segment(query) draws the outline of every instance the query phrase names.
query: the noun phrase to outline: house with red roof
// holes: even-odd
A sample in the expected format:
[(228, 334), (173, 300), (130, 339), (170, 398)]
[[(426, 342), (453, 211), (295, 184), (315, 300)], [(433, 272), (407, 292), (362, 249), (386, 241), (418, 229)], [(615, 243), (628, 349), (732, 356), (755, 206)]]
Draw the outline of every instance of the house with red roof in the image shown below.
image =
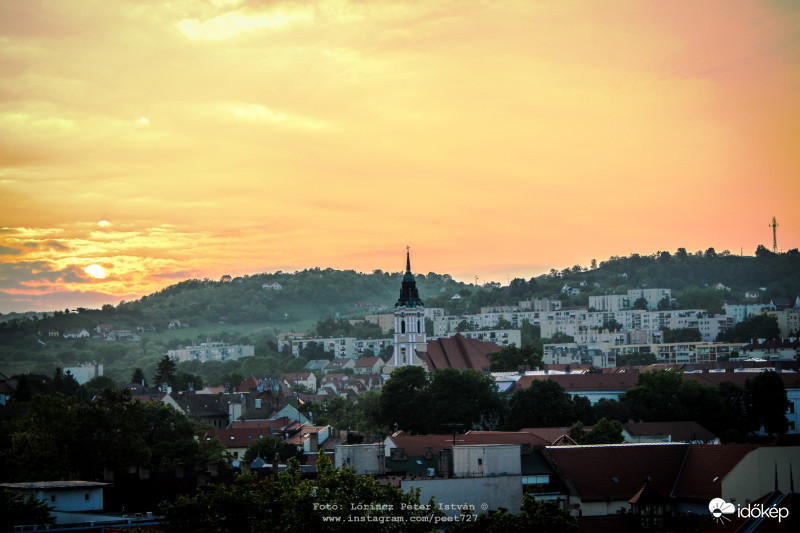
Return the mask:
[(354, 372), (357, 374), (380, 374), (385, 364), (383, 360), (379, 357), (362, 357), (355, 363)]

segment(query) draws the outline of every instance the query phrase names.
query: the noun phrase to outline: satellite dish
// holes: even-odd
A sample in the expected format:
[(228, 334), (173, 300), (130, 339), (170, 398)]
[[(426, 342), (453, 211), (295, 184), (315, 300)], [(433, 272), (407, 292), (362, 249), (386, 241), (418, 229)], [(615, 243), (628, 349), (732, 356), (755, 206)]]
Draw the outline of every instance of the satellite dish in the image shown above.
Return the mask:
[(238, 468), (240, 465), (240, 463), (238, 459), (232, 461), (232, 465), (234, 468)]

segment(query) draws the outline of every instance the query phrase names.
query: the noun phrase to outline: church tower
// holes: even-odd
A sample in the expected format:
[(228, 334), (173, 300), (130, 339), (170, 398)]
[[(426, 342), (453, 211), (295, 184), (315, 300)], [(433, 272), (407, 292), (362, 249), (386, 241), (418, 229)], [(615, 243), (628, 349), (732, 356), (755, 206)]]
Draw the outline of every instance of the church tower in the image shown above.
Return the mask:
[(399, 298), (395, 305), (394, 316), (394, 351), (385, 371), (389, 372), (397, 367), (410, 365), (425, 366), (424, 362), (418, 357), (417, 350), (423, 352), (427, 350), (427, 344), (425, 330), (424, 303), (419, 297), (415, 279), (410, 269), (410, 251), (407, 246), (407, 259), (406, 270), (403, 279)]

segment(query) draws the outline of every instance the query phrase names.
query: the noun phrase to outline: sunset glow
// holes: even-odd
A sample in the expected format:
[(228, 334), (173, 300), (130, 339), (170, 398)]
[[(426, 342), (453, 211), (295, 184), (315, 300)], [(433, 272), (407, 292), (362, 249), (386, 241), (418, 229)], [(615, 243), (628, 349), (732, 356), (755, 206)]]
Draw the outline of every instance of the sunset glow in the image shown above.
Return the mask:
[[(121, 2), (0, 2), (0, 312), (92, 307), (137, 298), (183, 279), (315, 268), (398, 271), (405, 267), (405, 245), (411, 245), (414, 271), (448, 273), (464, 281), (523, 278), (619, 255), (713, 248), (751, 256), (760, 243), (772, 249), (771, 217), (778, 220), (778, 247), (785, 251), (800, 246), (800, 3), (787, 1), (623, 2), (490, 0), (249, 2), (244, 0)], [(103, 266), (114, 265), (110, 276), (97, 275)]]

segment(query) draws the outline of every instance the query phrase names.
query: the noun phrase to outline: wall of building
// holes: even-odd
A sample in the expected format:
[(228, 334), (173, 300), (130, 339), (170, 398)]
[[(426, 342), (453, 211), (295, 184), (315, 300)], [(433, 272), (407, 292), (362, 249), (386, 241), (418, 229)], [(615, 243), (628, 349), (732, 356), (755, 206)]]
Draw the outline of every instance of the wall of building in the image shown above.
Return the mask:
[(521, 474), (520, 445), (504, 445), (497, 444), (493, 445), (462, 445), (453, 447), (453, 471), (455, 477), (467, 477)]
[(522, 503), (522, 484), (520, 474), (511, 476), (478, 477), (470, 478), (438, 478), (405, 480), (401, 481), (401, 490), (406, 491), (412, 488), (421, 488), (420, 502), (426, 504), (430, 498), (435, 498), (435, 502), (447, 516), (459, 516), (463, 513), (457, 506), (467, 506), (473, 510), (468, 512), (478, 514), (485, 512), (496, 511), (502, 506), (512, 513), (518, 514)]
[(357, 474), (383, 474), (385, 471), (384, 444), (361, 444), (359, 445), (337, 445), (335, 448), (335, 465), (337, 468), (348, 467), (352, 467), (356, 469)]
[(800, 446), (788, 446), (786, 447), (759, 447), (751, 452), (736, 466), (729, 473), (722, 481), (721, 497), (727, 501), (741, 505), (745, 505), (756, 500), (775, 489), (775, 477), (777, 468), (778, 488), (781, 492), (786, 493), (790, 492), (790, 482), (789, 477), (790, 463), (796, 477), (800, 460)]

